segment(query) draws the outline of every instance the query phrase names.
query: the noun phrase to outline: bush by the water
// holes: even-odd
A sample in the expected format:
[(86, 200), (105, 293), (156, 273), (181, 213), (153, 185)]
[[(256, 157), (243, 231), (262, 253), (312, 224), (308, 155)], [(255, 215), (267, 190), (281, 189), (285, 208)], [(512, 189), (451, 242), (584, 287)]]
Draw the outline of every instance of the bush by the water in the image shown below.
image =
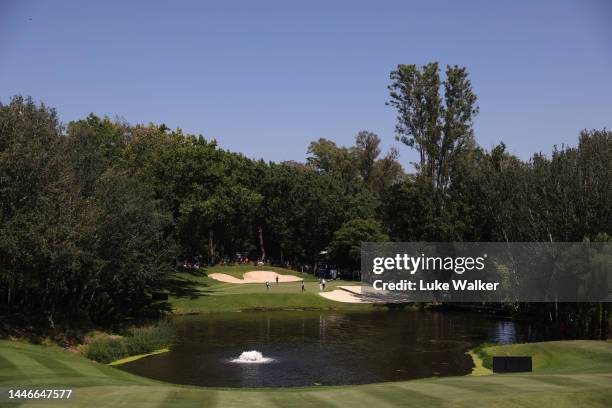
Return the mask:
[(128, 329), (126, 336), (113, 336), (103, 335), (95, 337), (86, 345), (84, 354), (88, 358), (106, 364), (130, 356), (149, 353), (161, 349), (169, 347), (175, 336), (175, 329), (169, 324), (164, 322), (154, 325)]
[(175, 334), (174, 328), (169, 323), (162, 323), (155, 325), (135, 328), (131, 328), (128, 333), (128, 335), (125, 339), (126, 344), (129, 355), (145, 354), (168, 346), (173, 342)]
[(111, 362), (128, 356), (127, 348), (123, 337), (103, 336), (105, 337), (98, 337), (91, 340), (86, 347), (85, 352), (85, 356), (90, 359), (106, 364)]

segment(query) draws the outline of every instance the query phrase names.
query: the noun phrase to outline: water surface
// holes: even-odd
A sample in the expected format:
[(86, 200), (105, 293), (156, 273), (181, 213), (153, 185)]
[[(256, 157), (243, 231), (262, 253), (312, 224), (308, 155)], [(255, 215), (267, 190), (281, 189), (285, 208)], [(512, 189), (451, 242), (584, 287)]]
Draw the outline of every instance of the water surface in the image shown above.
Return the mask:
[[(541, 340), (546, 337), (541, 330), (530, 324), (489, 318), (474, 314), (457, 312), (397, 312), (382, 311), (365, 313), (313, 312), (272, 312), (234, 313), (211, 315), (177, 316), (172, 320), (177, 328), (177, 341), (170, 352), (138, 360), (121, 366), (125, 371), (173, 383), (227, 387), (262, 387), (353, 384), (403, 380), (436, 376), (461, 375), (468, 374), (472, 368), (472, 362), (466, 351), (483, 342), (508, 343)], [(234, 362), (244, 351), (256, 350), (273, 361), (263, 364), (240, 364)]]

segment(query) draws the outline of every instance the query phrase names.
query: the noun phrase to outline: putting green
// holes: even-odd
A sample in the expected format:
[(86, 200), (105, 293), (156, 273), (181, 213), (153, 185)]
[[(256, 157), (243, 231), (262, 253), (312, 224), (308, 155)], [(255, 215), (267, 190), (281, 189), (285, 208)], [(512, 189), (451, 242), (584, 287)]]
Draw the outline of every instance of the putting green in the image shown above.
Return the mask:
[[(492, 407), (609, 407), (612, 400), (612, 342), (583, 341), (551, 342), (490, 347), (485, 351), (496, 355), (511, 354), (532, 355), (534, 359), (534, 373), (436, 378), (412, 381), (351, 386), (274, 389), (218, 389), (181, 386), (163, 383), (132, 375), (117, 369), (90, 361), (76, 354), (56, 348), (0, 340), (0, 388), (73, 388), (74, 399), (70, 407), (215, 407), (352, 407), (357, 406), (386, 407), (400, 406), (411, 407)], [(65, 402), (45, 403), (45, 406), (66, 406)], [(37, 403), (23, 403), (19, 406), (41, 406)], [(17, 404), (4, 404), (9, 407)]]

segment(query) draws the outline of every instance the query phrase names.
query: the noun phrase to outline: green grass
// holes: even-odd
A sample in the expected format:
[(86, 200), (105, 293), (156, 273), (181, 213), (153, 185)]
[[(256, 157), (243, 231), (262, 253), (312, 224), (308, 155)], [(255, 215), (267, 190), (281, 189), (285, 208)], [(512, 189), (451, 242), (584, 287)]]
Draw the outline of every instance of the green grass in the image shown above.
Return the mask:
[(360, 310), (374, 308), (370, 305), (348, 304), (331, 301), (313, 293), (298, 294), (280, 293), (250, 293), (241, 295), (235, 294), (230, 294), (216, 295), (208, 297), (201, 297), (194, 299), (172, 299), (173, 312), (177, 314), (202, 313), (231, 312), (257, 310)]
[(155, 350), (151, 352), (142, 354), (134, 355), (123, 358), (113, 361), (108, 365), (112, 366), (116, 366), (141, 359), (146, 357), (164, 353), (168, 352), (171, 350), (168, 348), (164, 348), (156, 350)]
[[(238, 266), (217, 266), (207, 269), (206, 274), (217, 273), (223, 273), (240, 278), (246, 272), (257, 270), (266, 270), (275, 271), (281, 274), (289, 274), (304, 278), (306, 292), (301, 293), (301, 282), (276, 283), (271, 281), (271, 288), (268, 292), (264, 283), (246, 284), (234, 284), (221, 282), (207, 277), (205, 273), (195, 274), (187, 272), (176, 273), (172, 281), (171, 295), (169, 301), (175, 314), (200, 313), (231, 312), (254, 310), (370, 310), (375, 306), (369, 305), (351, 304), (332, 301), (319, 296), (319, 288), (318, 279), (312, 275), (275, 267), (240, 265)], [(359, 285), (358, 281), (327, 281), (326, 291), (334, 290), (338, 285)]]
[[(612, 343), (591, 341), (554, 342), (490, 347), (485, 352), (497, 355), (510, 354), (533, 355), (535, 373), (435, 378), (411, 381), (352, 386), (316, 387), (277, 389), (219, 389), (181, 386), (163, 383), (135, 376), (114, 368), (90, 361), (77, 354), (47, 346), (37, 346), (16, 342), (0, 341), (0, 388), (29, 388), (40, 387), (73, 388), (75, 398), (71, 407), (236, 407), (394, 407), (512, 407), (609, 407), (612, 400)], [(67, 406), (61, 403), (46, 403), (45, 406)], [(39, 406), (38, 402), (20, 406)]]
[(478, 376), (485, 375), (489, 375), (493, 373), (490, 367), (484, 367), (483, 354), (487, 353), (481, 348), (478, 353), (474, 350), (470, 350), (468, 353), (473, 360), (474, 366), (470, 375)]
[(289, 274), (300, 277), (307, 281), (318, 281), (318, 278), (314, 277), (314, 275), (306, 273), (302, 273), (292, 270), (284, 268), (264, 265), (260, 266), (255, 266), (251, 264), (244, 265), (244, 264), (238, 265), (217, 265), (206, 269), (206, 273), (223, 273), (241, 279), (244, 273), (252, 271), (272, 271), (281, 274)]
[[(482, 353), (491, 356), (529, 355), (533, 357), (533, 368), (535, 372), (544, 373), (570, 373), (578, 371), (582, 373), (610, 373), (612, 366), (612, 342), (580, 341), (558, 341), (552, 342), (504, 345), (489, 345), (482, 348)], [(490, 364), (484, 363), (485, 368), (492, 368), (492, 357)]]

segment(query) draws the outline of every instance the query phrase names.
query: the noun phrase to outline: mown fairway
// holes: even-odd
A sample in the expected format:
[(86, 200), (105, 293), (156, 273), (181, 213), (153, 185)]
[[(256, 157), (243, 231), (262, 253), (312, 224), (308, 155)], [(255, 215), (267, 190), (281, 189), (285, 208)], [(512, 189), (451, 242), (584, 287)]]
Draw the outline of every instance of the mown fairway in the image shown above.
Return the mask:
[[(273, 271), (283, 274), (293, 275), (303, 278), (305, 283), (305, 292), (301, 293), (301, 282), (276, 283), (271, 281), (271, 289), (267, 291), (264, 283), (237, 284), (221, 282), (207, 277), (203, 272), (191, 273), (185, 272), (174, 274), (170, 302), (174, 313), (202, 313), (255, 310), (323, 309), (346, 310), (365, 310), (372, 309), (372, 305), (349, 304), (332, 301), (319, 296), (319, 288), (318, 279), (311, 274), (301, 273), (281, 268), (265, 266), (238, 265), (240, 266), (218, 266), (207, 269), (206, 273), (223, 273), (239, 278), (246, 272), (260, 270)], [(326, 291), (332, 290), (341, 285), (359, 285), (357, 281), (337, 281), (327, 281)]]
[[(74, 388), (74, 403), (46, 403), (45, 406), (98, 407), (259, 407), (359, 407), (363, 406), (378, 407), (402, 406), (415, 407), (578, 407), (609, 407), (612, 401), (612, 342), (581, 341), (563, 342), (551, 342), (492, 347), (486, 350), (494, 354), (534, 355), (534, 373), (437, 378), (412, 381), (354, 386), (275, 389), (214, 389), (180, 386), (162, 383), (131, 375), (116, 369), (89, 361), (73, 353), (54, 348), (0, 340), (0, 388), (23, 388), (49, 387), (60, 388)], [(37, 402), (20, 406), (40, 406)], [(17, 404), (4, 404), (9, 407)]]

